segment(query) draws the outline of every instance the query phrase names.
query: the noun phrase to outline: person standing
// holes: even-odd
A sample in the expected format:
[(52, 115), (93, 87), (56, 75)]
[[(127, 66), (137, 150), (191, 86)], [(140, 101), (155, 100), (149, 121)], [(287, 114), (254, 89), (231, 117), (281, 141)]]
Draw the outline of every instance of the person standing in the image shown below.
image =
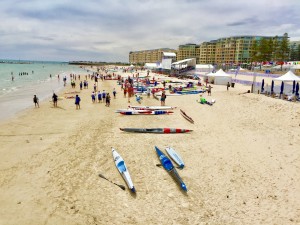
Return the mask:
[(80, 109), (80, 103), (81, 99), (80, 98), (78, 95), (76, 95), (75, 100), (76, 110), (79, 109)]
[(95, 94), (96, 96), (95, 92), (92, 92), (91, 98), (92, 96), (92, 102), (95, 103), (96, 98)]
[(207, 90), (208, 94), (208, 96), (211, 96), (211, 87), (212, 89), (211, 85), (209, 85)]
[(114, 100), (116, 97), (116, 91), (114, 87), (113, 92)]
[(57, 106), (58, 97), (54, 92), (52, 98), (54, 107), (58, 107)]
[(228, 81), (227, 86), (227, 92), (229, 90), (230, 84)]
[(34, 94), (33, 101), (35, 105), (35, 107), (38, 107), (39, 109), (39, 100), (37, 96), (35, 95)]
[(108, 92), (106, 95), (106, 99), (105, 97), (106, 101), (106, 105), (105, 106), (109, 107), (110, 105), (110, 100), (111, 98)]
[(161, 106), (165, 106), (165, 102), (166, 96), (165, 91), (163, 91), (161, 97), (160, 101), (161, 99)]
[(101, 103), (102, 99), (102, 95), (100, 91), (99, 90), (97, 96), (98, 94), (97, 98), (98, 96), (98, 103)]

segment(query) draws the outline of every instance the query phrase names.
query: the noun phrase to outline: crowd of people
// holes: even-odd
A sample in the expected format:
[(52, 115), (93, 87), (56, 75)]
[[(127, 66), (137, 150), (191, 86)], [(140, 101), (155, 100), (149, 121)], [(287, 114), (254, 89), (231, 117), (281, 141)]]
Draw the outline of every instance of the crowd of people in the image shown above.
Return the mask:
[[(110, 74), (108, 74), (108, 70), (102, 69), (101, 71), (105, 74), (100, 74), (94, 71), (92, 75), (86, 75), (82, 76), (86, 79), (82, 80), (81, 79), (81, 75), (71, 74), (70, 75), (70, 85), (72, 89), (76, 89), (76, 84), (78, 81), (80, 90), (81, 91), (84, 89), (88, 89), (89, 87), (89, 81), (87, 80), (93, 81), (95, 82), (93, 86), (93, 91), (91, 95), (92, 101), (92, 103), (100, 103), (105, 102), (105, 106), (109, 107), (111, 102), (111, 94), (104, 90), (102, 92), (97, 89), (100, 89), (98, 82), (99, 80), (103, 81), (107, 79), (107, 77), (113, 77), (118, 79), (121, 80), (121, 76), (114, 74), (116, 73)], [(76, 96), (67, 96), (64, 98), (69, 99), (75, 99), (75, 101), (76, 109), (80, 109), (81, 98), (80, 98), (79, 94), (76, 94)], [(58, 106), (58, 100), (60, 99), (57, 94), (53, 92), (52, 97), (53, 108), (57, 108)], [(34, 95), (33, 100), (34, 105), (39, 108), (39, 100), (37, 96), (38, 95)], [(112, 96), (113, 94), (114, 99), (116, 99), (117, 93), (115, 89), (115, 87), (112, 91)], [(67, 76), (63, 76), (64, 86), (66, 86), (67, 82)], [(78, 92), (74, 91), (75, 92), (68, 92), (71, 93), (78, 93), (79, 91)], [(57, 76), (59, 80), (60, 79), (58, 74)]]

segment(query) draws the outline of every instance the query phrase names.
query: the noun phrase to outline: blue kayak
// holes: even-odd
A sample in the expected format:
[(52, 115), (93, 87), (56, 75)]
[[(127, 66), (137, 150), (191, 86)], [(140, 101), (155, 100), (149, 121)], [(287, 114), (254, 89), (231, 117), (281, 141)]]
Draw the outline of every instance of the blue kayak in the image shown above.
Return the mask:
[(176, 169), (173, 165), (171, 160), (157, 147), (155, 145), (155, 149), (158, 156), (160, 160), (162, 165), (165, 169), (167, 171), (171, 174), (171, 175), (176, 181), (180, 186), (183, 191), (187, 192), (187, 188), (184, 182), (183, 182)]
[(175, 93), (182, 94), (194, 94), (203, 93), (206, 91), (200, 90), (191, 90), (187, 91), (178, 91)]

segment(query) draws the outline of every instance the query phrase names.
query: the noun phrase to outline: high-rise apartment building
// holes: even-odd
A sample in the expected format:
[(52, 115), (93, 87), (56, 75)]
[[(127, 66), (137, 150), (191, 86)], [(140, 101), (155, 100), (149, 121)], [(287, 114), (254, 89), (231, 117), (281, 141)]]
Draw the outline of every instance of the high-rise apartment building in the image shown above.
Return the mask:
[(162, 48), (160, 49), (147, 50), (137, 51), (133, 51), (129, 53), (129, 62), (135, 64), (154, 63), (161, 62), (164, 57), (164, 52), (176, 53), (177, 51), (173, 49), (166, 48)]
[[(225, 64), (229, 65), (245, 63), (251, 63), (251, 48), (254, 41), (260, 42), (263, 39), (272, 39), (278, 41), (282, 41), (284, 37), (282, 36), (278, 36), (274, 37), (270, 36), (257, 36), (246, 35), (242, 36), (234, 36), (221, 38), (219, 39), (201, 43), (200, 45), (188, 43), (189, 44), (179, 45), (178, 50), (170, 49), (166, 48), (150, 50), (139, 51), (131, 52), (129, 54), (129, 63), (152, 63), (161, 62), (163, 58), (163, 52), (172, 52), (176, 53), (178, 61), (190, 58), (196, 58), (196, 64)], [(297, 48), (295, 43), (292, 47)]]
[[(254, 41), (254, 40), (259, 42), (262, 38), (268, 39), (272, 39), (275, 37), (263, 36), (234, 36), (222, 38), (208, 42), (203, 42), (200, 46), (200, 52), (199, 63), (204, 64), (233, 64), (246, 63), (250, 63), (251, 59), (251, 47)], [(280, 42), (283, 37), (277, 37)]]
[(194, 58), (198, 59), (199, 57), (200, 52), (199, 49), (199, 45), (188, 43), (189, 44), (179, 45), (177, 52), (177, 61), (183, 60), (189, 58)]
[(199, 57), (197, 61), (200, 64), (213, 64), (211, 63), (215, 62), (216, 49), (216, 45), (217, 41), (212, 41), (208, 42), (203, 42), (199, 47)]

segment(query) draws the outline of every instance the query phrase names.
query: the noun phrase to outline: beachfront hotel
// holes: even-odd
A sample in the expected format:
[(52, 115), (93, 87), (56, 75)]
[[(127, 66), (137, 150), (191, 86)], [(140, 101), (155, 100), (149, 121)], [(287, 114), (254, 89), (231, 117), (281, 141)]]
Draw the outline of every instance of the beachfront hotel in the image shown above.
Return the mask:
[(199, 52), (200, 54), (199, 48), (200, 46), (195, 44), (190, 43), (183, 45), (179, 45), (177, 53), (177, 61), (179, 61), (190, 58), (196, 58), (196, 63), (199, 56)]
[[(162, 59), (167, 55), (168, 57), (172, 57), (176, 62), (176, 50), (168, 48), (161, 48), (159, 49), (148, 50), (136, 51), (131, 51), (129, 54), (129, 62), (133, 64), (137, 64), (154, 63), (162, 62)], [(173, 53), (172, 56), (165, 53)]]
[(178, 50), (168, 49), (169, 48), (151, 50), (137, 51), (129, 53), (129, 63), (154, 63), (161, 62), (162, 58), (162, 53), (168, 50), (176, 53), (176, 60), (178, 61), (190, 58), (196, 58), (196, 64), (237, 64), (244, 63), (246, 64), (251, 63), (251, 47), (254, 41), (260, 42), (263, 39), (273, 39), (277, 38), (277, 41), (282, 41), (284, 37), (280, 36), (272, 37), (274, 36), (252, 36), (248, 35), (246, 36), (236, 36), (226, 37), (201, 43), (200, 45), (190, 43), (182, 45), (179, 45)]

